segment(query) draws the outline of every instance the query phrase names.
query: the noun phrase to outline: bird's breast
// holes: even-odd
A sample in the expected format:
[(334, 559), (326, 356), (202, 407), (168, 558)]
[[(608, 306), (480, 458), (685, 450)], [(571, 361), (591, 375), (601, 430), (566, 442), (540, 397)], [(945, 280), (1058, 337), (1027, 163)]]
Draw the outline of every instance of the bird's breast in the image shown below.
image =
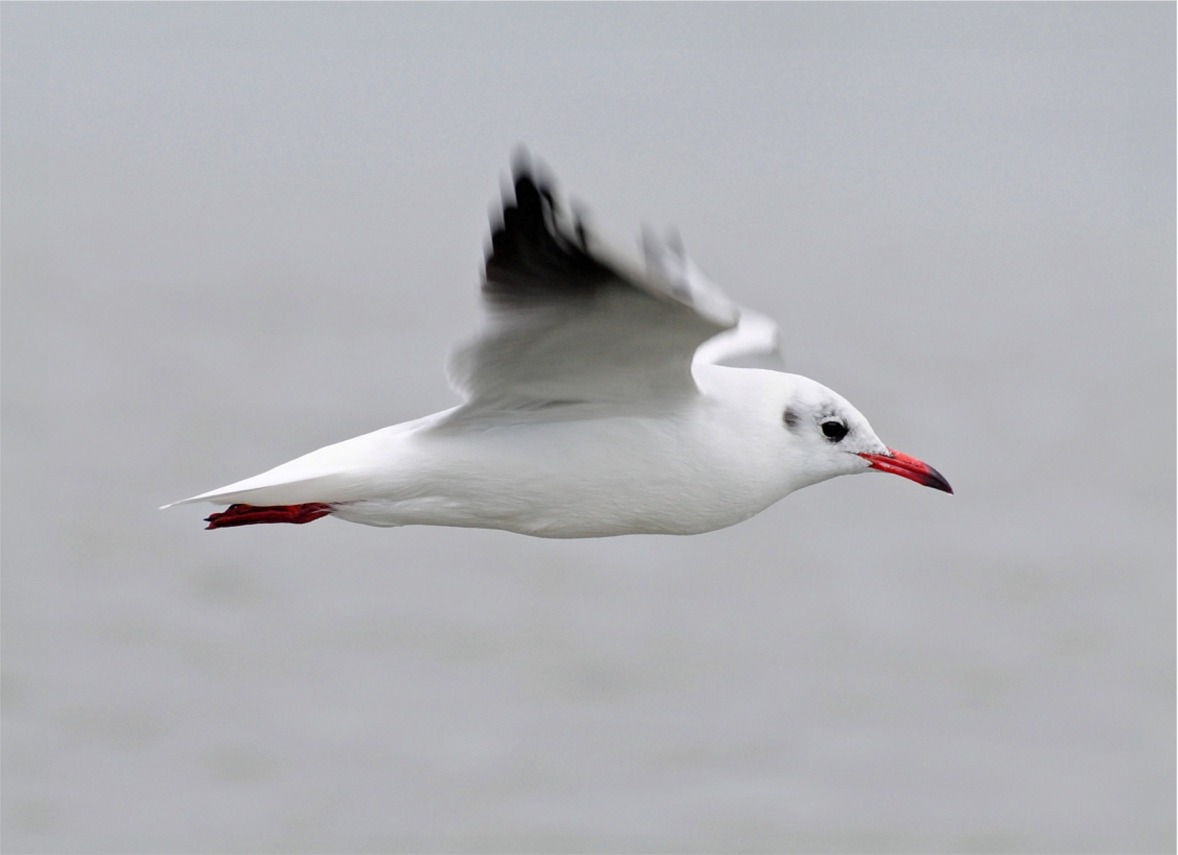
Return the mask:
[(481, 430), (422, 437), (414, 458), (418, 471), (400, 482), (410, 486), (382, 499), (384, 508), (368, 507), (367, 511), (396, 520), (384, 524), (430, 524), (495, 528), (546, 537), (579, 537), (645, 533), (691, 534), (726, 527), (754, 515), (774, 500), (752, 474), (716, 450), (725, 446), (711, 441), (703, 419), (637, 416), (507, 425)]

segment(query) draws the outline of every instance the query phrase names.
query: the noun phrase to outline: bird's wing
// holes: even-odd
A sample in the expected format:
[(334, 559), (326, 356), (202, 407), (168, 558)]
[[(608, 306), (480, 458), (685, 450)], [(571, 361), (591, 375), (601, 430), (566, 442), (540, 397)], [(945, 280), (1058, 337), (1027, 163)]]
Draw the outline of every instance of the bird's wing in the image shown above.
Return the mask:
[(481, 335), (452, 355), (448, 372), (451, 385), (469, 398), (466, 409), (535, 410), (563, 403), (607, 403), (618, 407), (698, 394), (690, 366), (701, 343), (736, 326), (740, 309), (711, 283), (675, 275), (668, 255), (647, 247), (647, 269), (587, 235), (580, 221), (569, 225), (546, 180), (538, 178), (530, 166), (517, 164), (513, 198), (505, 198), (502, 222), (493, 226), (482, 291), (489, 321)]
[[(767, 316), (741, 306), (735, 306), (739, 321), (736, 325), (719, 333), (699, 346), (694, 355), (694, 362), (739, 367), (762, 368), (784, 371), (785, 365), (780, 349), (779, 331), (777, 323)], [(651, 232), (645, 232), (644, 246), (648, 269), (657, 270), (661, 280), (673, 283), (676, 293), (719, 295), (718, 299), (726, 299), (721, 291), (686, 254), (678, 237), (674, 235), (665, 242), (658, 241)]]
[(780, 348), (779, 331), (777, 323), (767, 316), (741, 307), (737, 326), (719, 334), (706, 342), (695, 352), (694, 362), (745, 368), (759, 368), (783, 371), (787, 368)]

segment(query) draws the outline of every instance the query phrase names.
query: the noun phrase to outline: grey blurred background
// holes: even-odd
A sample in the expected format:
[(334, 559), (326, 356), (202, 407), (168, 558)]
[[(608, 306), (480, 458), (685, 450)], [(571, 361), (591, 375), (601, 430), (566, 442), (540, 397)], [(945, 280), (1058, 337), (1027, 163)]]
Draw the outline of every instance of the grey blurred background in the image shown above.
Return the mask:
[[(3, 848), (10, 852), (834, 851), (1161, 852), (1175, 847), (1175, 11), (1174, 4), (924, 5), (3, 4), (2, 13), (3, 349)], [(692, 255), (737, 299), (780, 319), (790, 368), (836, 388), (865, 412), (886, 442), (937, 465), (958, 491), (951, 497), (889, 477), (844, 478), (802, 491), (741, 526), (702, 536), (555, 542), (462, 529), (373, 529), (337, 522), (203, 532), (205, 508), (156, 506), (238, 479), (321, 445), (452, 405), (442, 366), (452, 343), (474, 331), (486, 218), (517, 142), (543, 157), (602, 232), (630, 241), (642, 225), (679, 228)]]

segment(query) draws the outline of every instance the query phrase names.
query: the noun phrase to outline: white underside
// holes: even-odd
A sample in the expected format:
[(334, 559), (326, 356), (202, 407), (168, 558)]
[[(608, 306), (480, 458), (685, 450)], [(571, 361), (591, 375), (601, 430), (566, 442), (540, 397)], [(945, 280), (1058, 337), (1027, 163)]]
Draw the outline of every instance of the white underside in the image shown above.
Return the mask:
[(208, 501), (225, 504), (282, 505), (316, 502), (333, 504), (333, 514), (345, 520), (374, 526), (435, 525), (493, 528), (546, 537), (580, 537), (643, 533), (693, 534), (733, 525), (757, 513), (791, 491), (819, 479), (781, 464), (787, 436), (778, 419), (765, 419), (763, 409), (778, 406), (775, 400), (761, 401), (761, 374), (774, 377), (769, 387), (778, 392), (785, 374), (707, 366), (696, 369), (703, 393), (638, 412), (617, 413), (600, 404), (569, 405), (531, 412), (469, 414), (458, 408), (328, 446), (253, 477), (173, 504)]

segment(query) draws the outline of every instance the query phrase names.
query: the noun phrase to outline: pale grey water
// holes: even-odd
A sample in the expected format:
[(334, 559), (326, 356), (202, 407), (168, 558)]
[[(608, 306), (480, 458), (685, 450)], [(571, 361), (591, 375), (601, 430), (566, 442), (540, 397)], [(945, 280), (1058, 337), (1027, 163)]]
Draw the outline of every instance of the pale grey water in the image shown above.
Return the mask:
[[(790, 6), (7, 5), (3, 4), (3, 845), (6, 852), (485, 851), (1174, 851), (1175, 838), (1175, 108), (1174, 5)], [(933, 462), (958, 489), (952, 498), (890, 477), (845, 478), (800, 492), (745, 525), (701, 537), (545, 542), (490, 531), (362, 528), (336, 521), (204, 533), (199, 509), (155, 506), (253, 473), (320, 445), (453, 404), (441, 368), (450, 343), (473, 330), (486, 211), (518, 140), (542, 154), (602, 228), (627, 239), (644, 223), (678, 226), (695, 257), (739, 299), (781, 320), (791, 367), (845, 393), (892, 445)]]

